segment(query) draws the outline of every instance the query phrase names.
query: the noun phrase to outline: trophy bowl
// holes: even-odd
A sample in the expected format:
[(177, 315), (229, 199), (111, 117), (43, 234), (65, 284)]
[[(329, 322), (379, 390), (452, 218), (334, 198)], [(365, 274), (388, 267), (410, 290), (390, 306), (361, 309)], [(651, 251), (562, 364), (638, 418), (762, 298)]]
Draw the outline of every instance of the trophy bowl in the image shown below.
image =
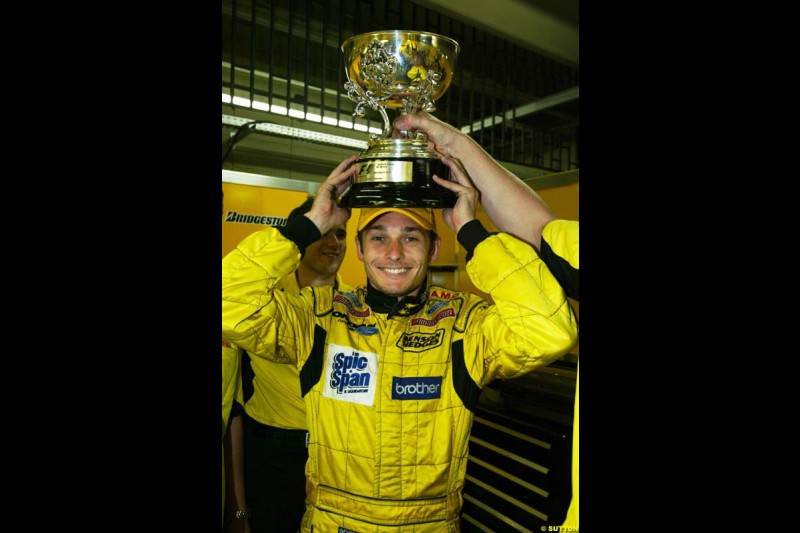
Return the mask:
[(420, 131), (412, 136), (407, 132), (400, 132), (400, 138), (392, 138), (392, 123), (386, 109), (405, 114), (421, 110), (435, 112), (435, 103), (450, 86), (459, 50), (459, 44), (450, 38), (427, 32), (395, 30), (366, 33), (348, 38), (341, 46), (348, 80), (345, 85), (348, 96), (356, 105), (353, 115), (363, 117), (368, 107), (380, 113), (384, 123), (381, 135), (371, 133), (367, 148), (356, 161), (358, 172), (350, 187), (339, 201), (346, 207), (395, 206), (440, 208), (453, 206), (457, 197), (451, 192), (432, 181), (433, 174), (449, 180), (449, 168), (443, 163), (439, 154), (429, 148), (426, 135)]

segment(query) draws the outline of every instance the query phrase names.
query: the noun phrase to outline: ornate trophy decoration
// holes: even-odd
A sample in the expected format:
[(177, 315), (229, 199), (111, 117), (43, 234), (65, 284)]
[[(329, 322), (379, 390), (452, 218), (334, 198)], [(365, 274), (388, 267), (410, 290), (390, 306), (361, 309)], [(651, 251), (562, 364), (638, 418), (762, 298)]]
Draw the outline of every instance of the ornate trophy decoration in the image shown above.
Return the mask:
[(342, 46), (348, 80), (344, 86), (350, 99), (356, 103), (353, 115), (363, 117), (367, 106), (380, 113), (384, 123), (381, 135), (370, 134), (367, 149), (357, 158), (358, 173), (350, 188), (341, 198), (342, 205), (349, 207), (367, 207), (384, 206), (440, 208), (453, 206), (456, 199), (454, 194), (433, 182), (431, 176), (435, 174), (445, 179), (449, 178), (449, 168), (441, 161), (441, 156), (428, 147), (428, 139), (422, 131), (412, 136), (407, 132), (402, 132), (401, 138), (392, 138), (392, 123), (387, 112), (387, 107), (405, 114), (420, 110), (435, 112), (435, 101), (441, 97), (450, 85), (459, 50), (458, 43), (447, 37), (430, 33), (397, 30), (361, 34), (347, 39)]

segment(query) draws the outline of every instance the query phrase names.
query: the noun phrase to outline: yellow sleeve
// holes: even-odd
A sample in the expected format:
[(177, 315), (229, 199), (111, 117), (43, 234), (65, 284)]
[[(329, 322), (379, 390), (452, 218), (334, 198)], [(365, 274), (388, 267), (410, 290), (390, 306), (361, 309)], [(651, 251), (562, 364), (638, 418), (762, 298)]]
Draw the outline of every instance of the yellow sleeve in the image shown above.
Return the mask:
[(246, 238), (222, 260), (222, 335), (245, 350), (252, 356), (262, 357), (278, 362), (295, 362), (298, 346), (313, 337), (314, 313), (314, 298), (311, 291), (304, 290), (298, 295), (276, 290), (282, 277), (295, 272), (300, 260), (300, 251), (296, 244), (282, 235), (276, 228), (267, 227)]

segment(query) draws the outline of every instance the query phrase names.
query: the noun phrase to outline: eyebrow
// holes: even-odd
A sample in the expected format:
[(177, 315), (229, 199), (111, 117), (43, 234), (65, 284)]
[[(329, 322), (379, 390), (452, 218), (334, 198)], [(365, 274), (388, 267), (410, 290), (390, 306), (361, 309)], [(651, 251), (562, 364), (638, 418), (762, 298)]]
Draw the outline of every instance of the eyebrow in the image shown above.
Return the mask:
[[(366, 228), (366, 231), (374, 230), (381, 231), (387, 231), (387, 226), (380, 224), (376, 224)], [(421, 232), (424, 230), (420, 227), (410, 226), (404, 226), (401, 231), (408, 233), (416, 231), (417, 232)]]

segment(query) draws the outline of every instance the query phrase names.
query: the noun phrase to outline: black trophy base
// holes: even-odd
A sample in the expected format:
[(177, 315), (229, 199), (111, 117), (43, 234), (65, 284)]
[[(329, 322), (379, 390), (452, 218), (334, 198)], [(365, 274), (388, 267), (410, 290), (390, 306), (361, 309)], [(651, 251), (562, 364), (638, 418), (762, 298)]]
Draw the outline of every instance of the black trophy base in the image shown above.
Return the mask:
[[(376, 207), (410, 207), (449, 208), (455, 205), (457, 197), (453, 192), (435, 183), (432, 178), (433, 173), (445, 179), (450, 179), (450, 169), (439, 159), (418, 158), (414, 159), (399, 158), (391, 160), (380, 160), (381, 163), (391, 163), (397, 161), (412, 161), (411, 181), (402, 182), (370, 180), (353, 184), (340, 199), (339, 204), (345, 208)], [(371, 160), (358, 160), (355, 164), (364, 165), (372, 165), (377, 161)]]

